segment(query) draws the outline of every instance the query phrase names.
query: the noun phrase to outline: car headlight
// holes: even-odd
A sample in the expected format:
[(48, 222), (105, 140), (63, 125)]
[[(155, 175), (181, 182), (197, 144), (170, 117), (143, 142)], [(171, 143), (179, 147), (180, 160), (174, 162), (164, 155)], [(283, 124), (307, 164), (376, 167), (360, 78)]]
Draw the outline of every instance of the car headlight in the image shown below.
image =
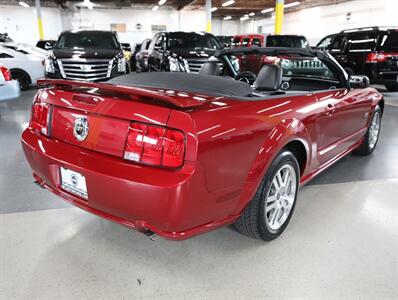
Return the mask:
[(170, 72), (178, 72), (180, 71), (179, 62), (177, 58), (171, 57), (169, 59), (169, 64)]
[(52, 58), (46, 58), (45, 61), (45, 72), (48, 73), (55, 73), (55, 69), (54, 62)]
[(118, 72), (123, 73), (127, 72), (126, 71), (126, 59), (123, 57), (122, 57), (117, 60), (117, 68)]

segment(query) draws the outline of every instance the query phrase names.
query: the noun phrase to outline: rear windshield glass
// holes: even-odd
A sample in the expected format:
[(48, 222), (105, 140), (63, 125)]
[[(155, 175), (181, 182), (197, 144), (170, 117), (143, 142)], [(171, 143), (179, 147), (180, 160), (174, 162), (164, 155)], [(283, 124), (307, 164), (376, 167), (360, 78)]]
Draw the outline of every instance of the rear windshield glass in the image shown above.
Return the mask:
[(349, 51), (352, 52), (369, 52), (374, 51), (376, 44), (377, 33), (375, 32), (362, 32), (358, 33), (354, 33), (348, 36), (348, 43)]
[(112, 49), (116, 50), (120, 48), (119, 44), (115, 35), (110, 32), (89, 32), (71, 32), (63, 33), (58, 40), (55, 48), (62, 48), (85, 49), (83, 48), (92, 49)]
[(219, 50), (222, 48), (221, 45), (216, 38), (210, 35), (205, 34), (187, 33), (170, 33), (168, 41), (168, 45), (170, 49), (212, 49)]
[(385, 34), (381, 39), (380, 50), (385, 51), (394, 51), (394, 52), (398, 51), (398, 31), (392, 31), (390, 32)]
[(267, 42), (266, 46), (269, 47), (279, 47), (298, 48), (304, 48), (308, 47), (308, 43), (304, 37), (292, 36), (268, 36), (267, 38)]

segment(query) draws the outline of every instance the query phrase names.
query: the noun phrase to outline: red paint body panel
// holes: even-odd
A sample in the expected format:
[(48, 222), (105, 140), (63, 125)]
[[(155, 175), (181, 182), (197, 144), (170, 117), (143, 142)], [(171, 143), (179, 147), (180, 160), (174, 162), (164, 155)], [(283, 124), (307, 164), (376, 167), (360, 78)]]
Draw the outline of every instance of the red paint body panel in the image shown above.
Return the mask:
[[(222, 98), (213, 99), (209, 97), (194, 106), (187, 107), (186, 96), (180, 97), (175, 93), (170, 107), (158, 106), (134, 97), (127, 100), (104, 96), (93, 104), (73, 100), (73, 92), (59, 89), (47, 89), (39, 91), (36, 99), (52, 105), (54, 116), (49, 138), (29, 128), (22, 134), (22, 143), (25, 155), (37, 179), (43, 186), (72, 203), (88, 211), (139, 230), (149, 229), (166, 238), (173, 239), (184, 239), (235, 221), (252, 198), (272, 160), (290, 141), (300, 142), (306, 151), (306, 162), (302, 168), (301, 183), (305, 183), (321, 171), (354, 149), (361, 141), (376, 105), (382, 100), (382, 96), (372, 88), (361, 90), (350, 90), (344, 89), (292, 96), (286, 95), (274, 96), (267, 100), (244, 101)], [(132, 120), (178, 129), (186, 134), (185, 161), (181, 169), (169, 169), (146, 166), (124, 160), (122, 156), (128, 124)], [(60, 186), (60, 166), (79, 172), (87, 178), (88, 202), (62, 190)], [(74, 114), (83, 114), (89, 118), (90, 133), (85, 142), (74, 141), (71, 129)], [(104, 84), (91, 84), (101, 89)]]

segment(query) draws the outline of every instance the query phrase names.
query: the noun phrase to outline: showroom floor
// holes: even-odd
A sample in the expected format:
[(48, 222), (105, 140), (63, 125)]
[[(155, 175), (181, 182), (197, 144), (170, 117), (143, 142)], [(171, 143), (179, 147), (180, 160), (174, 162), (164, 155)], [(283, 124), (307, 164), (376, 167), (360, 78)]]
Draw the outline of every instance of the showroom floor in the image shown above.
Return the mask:
[(19, 100), (0, 104), (0, 143), (1, 147), (0, 172), (0, 299), (154, 299), (158, 298), (183, 299), (220, 299), (279, 298), (398, 299), (398, 93), (386, 93), (386, 105), (381, 136), (378, 146), (372, 156), (366, 157), (351, 155), (338, 163), (302, 189), (294, 216), (288, 228), (280, 238), (267, 244), (243, 236), (228, 227), (182, 242), (172, 242), (160, 239), (153, 242), (136, 232), (89, 214), (71, 206), (48, 192), (35, 186), (21, 150), (19, 136), (28, 123), (30, 106), (35, 90), (23, 93)]

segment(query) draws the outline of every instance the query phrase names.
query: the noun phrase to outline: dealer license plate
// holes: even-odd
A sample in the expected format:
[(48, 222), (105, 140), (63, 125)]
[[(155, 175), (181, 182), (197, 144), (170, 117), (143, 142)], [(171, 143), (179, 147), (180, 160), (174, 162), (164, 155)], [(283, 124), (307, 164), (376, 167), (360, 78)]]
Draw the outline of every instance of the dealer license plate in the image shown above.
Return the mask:
[(87, 190), (86, 181), (85, 177), (81, 174), (77, 172), (67, 169), (60, 167), (61, 179), (61, 183), (62, 189), (85, 199), (88, 199), (88, 195)]

